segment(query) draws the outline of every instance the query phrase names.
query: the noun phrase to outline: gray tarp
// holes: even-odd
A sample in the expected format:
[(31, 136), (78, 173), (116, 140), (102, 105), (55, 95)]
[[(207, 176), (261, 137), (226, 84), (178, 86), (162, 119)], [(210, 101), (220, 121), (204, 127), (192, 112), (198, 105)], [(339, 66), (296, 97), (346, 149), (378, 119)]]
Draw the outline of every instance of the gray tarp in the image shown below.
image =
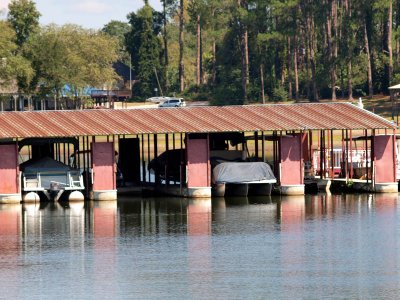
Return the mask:
[(64, 164), (49, 157), (45, 157), (35, 160), (29, 160), (25, 162), (20, 165), (20, 170), (26, 172), (26, 173), (45, 172), (51, 172), (55, 171), (66, 172), (72, 170), (69, 166)]
[(218, 164), (214, 169), (213, 172), (213, 183), (240, 183), (261, 182), (259, 181), (266, 182), (275, 183), (276, 179), (270, 167), (267, 163), (261, 162), (226, 162)]

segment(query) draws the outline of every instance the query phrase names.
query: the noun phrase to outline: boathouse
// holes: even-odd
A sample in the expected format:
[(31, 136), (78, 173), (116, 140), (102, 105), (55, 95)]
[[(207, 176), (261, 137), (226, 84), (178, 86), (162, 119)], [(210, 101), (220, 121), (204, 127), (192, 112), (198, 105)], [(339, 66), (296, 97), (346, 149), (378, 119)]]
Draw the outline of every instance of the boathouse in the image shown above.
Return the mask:
[[(27, 180), (21, 167), (26, 161), (41, 159), (45, 156), (78, 170), (83, 179), (77, 179), (85, 188), (84, 197), (97, 200), (115, 200), (119, 192), (144, 189), (189, 197), (210, 197), (213, 184), (212, 170), (221, 161), (240, 162), (263, 162), (269, 165), (276, 179), (274, 189), (283, 194), (305, 194), (305, 180), (341, 180), (347, 182), (359, 182), (376, 192), (397, 192), (397, 159), (396, 126), (383, 118), (349, 103), (306, 103), (302, 104), (260, 105), (213, 107), (156, 108), (112, 110), (7, 112), (0, 113), (0, 202), (20, 202), (24, 197)], [(369, 136), (355, 146), (353, 138), (357, 136)], [(66, 183), (49, 180), (53, 187)], [(25, 143), (26, 139), (41, 141), (33, 144)], [(28, 145), (22, 153), (21, 144)], [(66, 138), (76, 140), (70, 144)]]

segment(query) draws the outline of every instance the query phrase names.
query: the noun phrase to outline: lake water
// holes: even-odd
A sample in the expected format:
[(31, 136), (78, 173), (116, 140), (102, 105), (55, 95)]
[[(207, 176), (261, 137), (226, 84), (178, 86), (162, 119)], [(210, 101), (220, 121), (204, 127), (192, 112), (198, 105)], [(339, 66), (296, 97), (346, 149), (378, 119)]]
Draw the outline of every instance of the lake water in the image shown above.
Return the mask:
[(53, 203), (38, 205), (0, 205), (0, 299), (277, 299), (304, 299), (335, 298), (360, 299), (395, 299), (400, 297), (400, 205), (397, 194), (375, 195), (364, 195), (239, 198), (204, 200), (191, 200), (172, 198), (122, 198), (117, 202), (94, 202), (63, 204)]

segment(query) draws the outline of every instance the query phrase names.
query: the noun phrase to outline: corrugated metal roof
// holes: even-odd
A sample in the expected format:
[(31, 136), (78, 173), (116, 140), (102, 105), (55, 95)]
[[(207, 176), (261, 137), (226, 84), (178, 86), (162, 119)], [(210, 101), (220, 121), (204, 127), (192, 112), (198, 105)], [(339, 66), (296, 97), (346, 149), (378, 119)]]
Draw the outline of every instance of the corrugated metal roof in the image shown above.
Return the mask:
[(379, 116), (348, 103), (307, 103), (301, 104), (259, 105), (212, 107), (156, 108), (113, 110), (48, 111), (20, 112), (6, 112), (0, 113), (0, 138), (51, 137), (86, 136), (128, 134), (157, 133), (229, 132), (234, 131), (300, 130), (305, 129), (392, 129), (396, 126)]

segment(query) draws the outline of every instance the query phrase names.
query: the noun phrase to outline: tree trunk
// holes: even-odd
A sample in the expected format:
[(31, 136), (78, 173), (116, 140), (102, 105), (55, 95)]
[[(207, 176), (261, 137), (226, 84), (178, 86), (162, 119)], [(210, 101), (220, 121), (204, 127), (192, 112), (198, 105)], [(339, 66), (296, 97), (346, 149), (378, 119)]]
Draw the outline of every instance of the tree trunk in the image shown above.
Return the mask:
[(216, 70), (216, 44), (215, 40), (213, 40), (212, 49), (213, 53), (212, 62), (212, 84), (215, 85), (216, 83), (216, 77), (217, 79)]
[[(249, 85), (249, 55), (248, 38), (248, 34), (247, 25), (245, 31), (244, 35), (245, 39), (244, 41), (245, 43), (245, 72), (246, 82), (246, 86)], [(246, 89), (247, 91), (247, 86)]]
[(388, 51), (389, 60), (388, 65), (388, 83), (390, 86), (392, 82), (393, 72), (393, 54), (392, 45), (393, 25), (393, 5), (392, 0), (389, 1), (388, 18), (388, 37), (387, 35), (388, 41), (387, 39)]
[(243, 28), (245, 26), (241, 25), (242, 26), (240, 41), (241, 39), (241, 49), (242, 65), (241, 72), (242, 80), (243, 98), (245, 103), (247, 100), (247, 89), (249, 82), (248, 73), (249, 75), (249, 65), (248, 60), (249, 62), (248, 53), (248, 40), (247, 29)]
[[(244, 103), (247, 102), (247, 87), (249, 83), (249, 67), (248, 44), (248, 34), (247, 27), (239, 17), (239, 36), (241, 55), (241, 76), (243, 95), (243, 99)], [(245, 6), (245, 3), (244, 3), (240, 0), (237, 1), (239, 8)]]
[(336, 0), (331, 0), (331, 7), (329, 16), (327, 17), (326, 26), (326, 31), (328, 51), (329, 63), (330, 67), (331, 87), (331, 97), (334, 102), (336, 99), (336, 67), (337, 49), (337, 45), (336, 41), (337, 37), (337, 5)]
[(201, 37), (200, 16), (199, 14), (197, 17), (197, 50), (196, 69), (196, 82), (197, 86), (200, 86), (201, 82)]
[(180, 0), (180, 4), (179, 25), (179, 74), (180, 92), (183, 92), (185, 88), (184, 75), (184, 61), (183, 63), (184, 49), (183, 33), (184, 25), (184, 0)]
[(348, 100), (352, 101), (353, 99), (353, 90), (352, 92), (353, 87), (352, 78), (352, 64), (351, 57), (348, 62), (347, 70), (348, 74)]
[[(353, 82), (352, 77), (353, 75), (352, 70), (353, 46), (353, 41), (355, 38), (356, 32), (353, 32), (347, 28), (346, 30), (346, 34), (345, 38), (349, 46), (348, 55), (347, 69), (348, 87), (348, 100), (352, 101), (353, 99)], [(350, 0), (345, 0), (344, 4), (345, 14), (346, 19), (351, 20), (352, 16), (352, 11), (350, 3)], [(342, 26), (346, 26), (346, 24), (342, 24)]]
[(261, 85), (261, 89), (262, 101), (264, 105), (265, 103), (265, 95), (264, 78), (264, 65), (262, 62), (260, 65), (260, 73)]
[[(395, 24), (395, 32), (397, 32), (399, 27), (400, 17), (400, 1), (398, 0), (394, 3), (396, 3), (396, 7), (395, 10), (396, 12), (395, 17), (396, 15)], [(396, 41), (395, 48), (396, 46), (395, 55), (396, 56), (395, 59), (396, 63), (399, 64), (400, 62), (400, 43), (398, 39), (396, 39)]]
[(295, 86), (295, 100), (298, 101), (299, 99), (299, 85), (298, 66), (298, 49), (299, 51), (297, 44), (297, 36), (295, 36), (294, 39), (295, 44), (294, 47), (294, 68)]
[(337, 78), (336, 67), (336, 63), (338, 52), (337, 40), (338, 36), (337, 15), (337, 0), (333, 0), (332, 3), (332, 23), (334, 36), (332, 38), (332, 65), (331, 74), (332, 96), (332, 100), (335, 101), (336, 99), (336, 82)]
[[(163, 18), (164, 16), (163, 24), (164, 28), (163, 29), (164, 52), (164, 74), (165, 90), (168, 91), (169, 85), (167, 73), (168, 66), (169, 62), (168, 55), (168, 47), (167, 28), (166, 9), (166, 1), (164, 0), (163, 3)], [(132, 83), (130, 83), (131, 88), (132, 90)]]
[(289, 97), (291, 100), (293, 96), (292, 91), (292, 65), (291, 48), (291, 44), (290, 37), (288, 37), (288, 47), (287, 56), (288, 80), (288, 91)]
[(312, 101), (318, 101), (318, 95), (316, 79), (316, 64), (315, 60), (316, 40), (314, 26), (314, 20), (312, 15), (308, 15), (309, 36), (309, 58), (312, 77)]
[(364, 24), (364, 32), (365, 48), (367, 59), (367, 63), (368, 83), (368, 97), (371, 98), (373, 97), (373, 90), (372, 71), (371, 57), (370, 53), (369, 42), (368, 36), (367, 29), (366, 21)]

